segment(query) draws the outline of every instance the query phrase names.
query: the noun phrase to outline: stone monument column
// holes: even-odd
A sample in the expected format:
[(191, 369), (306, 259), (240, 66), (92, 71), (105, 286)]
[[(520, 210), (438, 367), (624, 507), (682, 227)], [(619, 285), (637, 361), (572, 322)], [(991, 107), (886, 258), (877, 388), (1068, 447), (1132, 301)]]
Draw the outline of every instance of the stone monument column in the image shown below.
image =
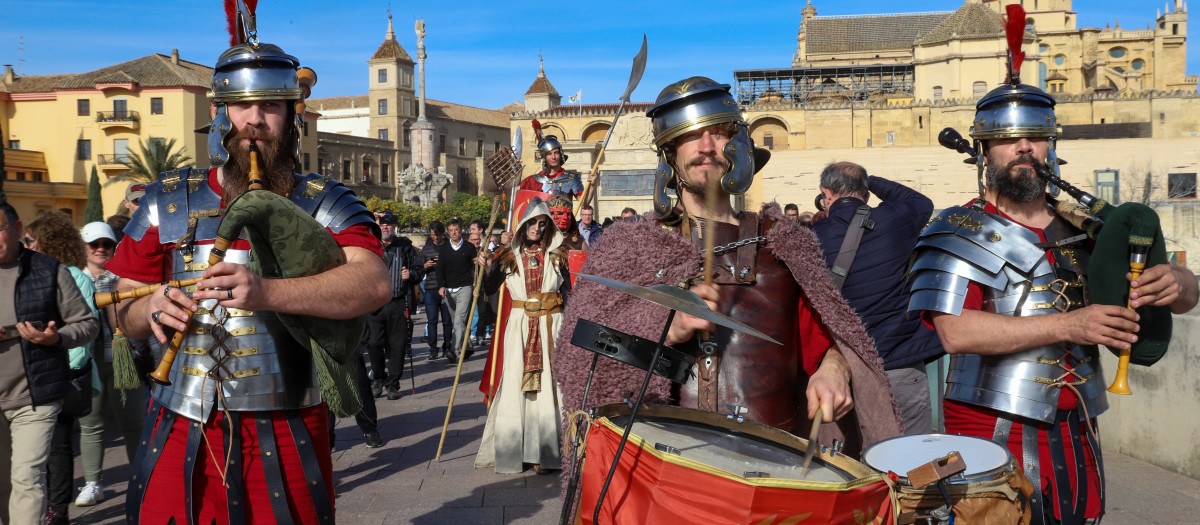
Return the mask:
[(425, 60), (427, 56), (423, 40), (425, 35), (423, 19), (416, 22), (415, 30), (418, 37), (417, 56), (420, 71), (419, 84), (419, 114), (417, 120), (411, 126), (413, 163), (419, 165), (423, 165), (429, 172), (437, 172), (437, 157), (436, 146), (434, 141), (435, 127), (426, 117), (426, 111)]

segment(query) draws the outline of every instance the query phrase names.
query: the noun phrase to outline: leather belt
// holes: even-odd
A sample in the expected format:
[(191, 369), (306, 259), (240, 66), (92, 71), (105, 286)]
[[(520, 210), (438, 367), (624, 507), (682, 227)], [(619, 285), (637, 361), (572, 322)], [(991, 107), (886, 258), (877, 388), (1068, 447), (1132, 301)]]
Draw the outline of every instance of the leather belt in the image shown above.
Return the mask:
[(557, 292), (550, 292), (546, 293), (532, 294), (525, 300), (512, 300), (512, 308), (522, 310), (530, 317), (537, 317), (561, 312), (563, 308), (561, 295)]

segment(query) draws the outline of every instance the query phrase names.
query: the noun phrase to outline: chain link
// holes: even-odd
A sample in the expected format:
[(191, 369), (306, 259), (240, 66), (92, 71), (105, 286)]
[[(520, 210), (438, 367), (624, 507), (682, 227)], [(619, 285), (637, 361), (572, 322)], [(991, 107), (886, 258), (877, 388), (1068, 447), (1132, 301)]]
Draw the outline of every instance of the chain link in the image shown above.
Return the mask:
[[(768, 239), (764, 236), (758, 236), (737, 241), (724, 245), (718, 246), (714, 246), (712, 254), (717, 255), (732, 251), (743, 246), (761, 243)], [(700, 251), (701, 255), (705, 254), (708, 251), (703, 249)]]

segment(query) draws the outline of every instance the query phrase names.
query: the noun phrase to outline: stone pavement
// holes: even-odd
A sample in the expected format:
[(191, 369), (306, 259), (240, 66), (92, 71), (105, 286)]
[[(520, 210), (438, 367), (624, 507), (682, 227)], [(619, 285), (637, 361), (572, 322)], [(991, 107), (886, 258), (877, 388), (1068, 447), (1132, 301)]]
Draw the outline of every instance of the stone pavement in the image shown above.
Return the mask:
[[(334, 458), (338, 521), (355, 525), (432, 524), (556, 524), (560, 511), (558, 476), (528, 473), (520, 475), (497, 475), (489, 469), (475, 470), (473, 465), (486, 417), (478, 386), (484, 362), (482, 349), (465, 364), (440, 462), (434, 460), (455, 370), (445, 359), (429, 362), (427, 348), (418, 342), (415, 346), (416, 394), (408, 377), (403, 382), (404, 397), (395, 401), (377, 399), (381, 432), (387, 443), (380, 449), (367, 449), (353, 419), (338, 420)], [(1109, 494), (1105, 525), (1188, 523), (1200, 524), (1200, 482), (1111, 451), (1105, 455)], [(119, 433), (111, 432), (105, 460), (106, 501), (90, 508), (70, 507), (70, 513), (75, 523), (123, 524), (123, 502), (129, 471)], [(76, 460), (76, 487), (83, 486), (82, 468)]]

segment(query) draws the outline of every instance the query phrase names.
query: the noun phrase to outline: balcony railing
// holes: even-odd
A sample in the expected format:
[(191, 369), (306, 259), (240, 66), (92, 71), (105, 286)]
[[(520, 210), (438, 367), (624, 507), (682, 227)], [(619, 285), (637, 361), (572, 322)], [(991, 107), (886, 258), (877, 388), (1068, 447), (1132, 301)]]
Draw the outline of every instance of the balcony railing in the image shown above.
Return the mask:
[(137, 111), (98, 111), (96, 119), (97, 122), (140, 122), (140, 117)]
[(98, 163), (102, 165), (126, 165), (132, 161), (131, 155), (127, 154), (100, 154), (98, 157)]

